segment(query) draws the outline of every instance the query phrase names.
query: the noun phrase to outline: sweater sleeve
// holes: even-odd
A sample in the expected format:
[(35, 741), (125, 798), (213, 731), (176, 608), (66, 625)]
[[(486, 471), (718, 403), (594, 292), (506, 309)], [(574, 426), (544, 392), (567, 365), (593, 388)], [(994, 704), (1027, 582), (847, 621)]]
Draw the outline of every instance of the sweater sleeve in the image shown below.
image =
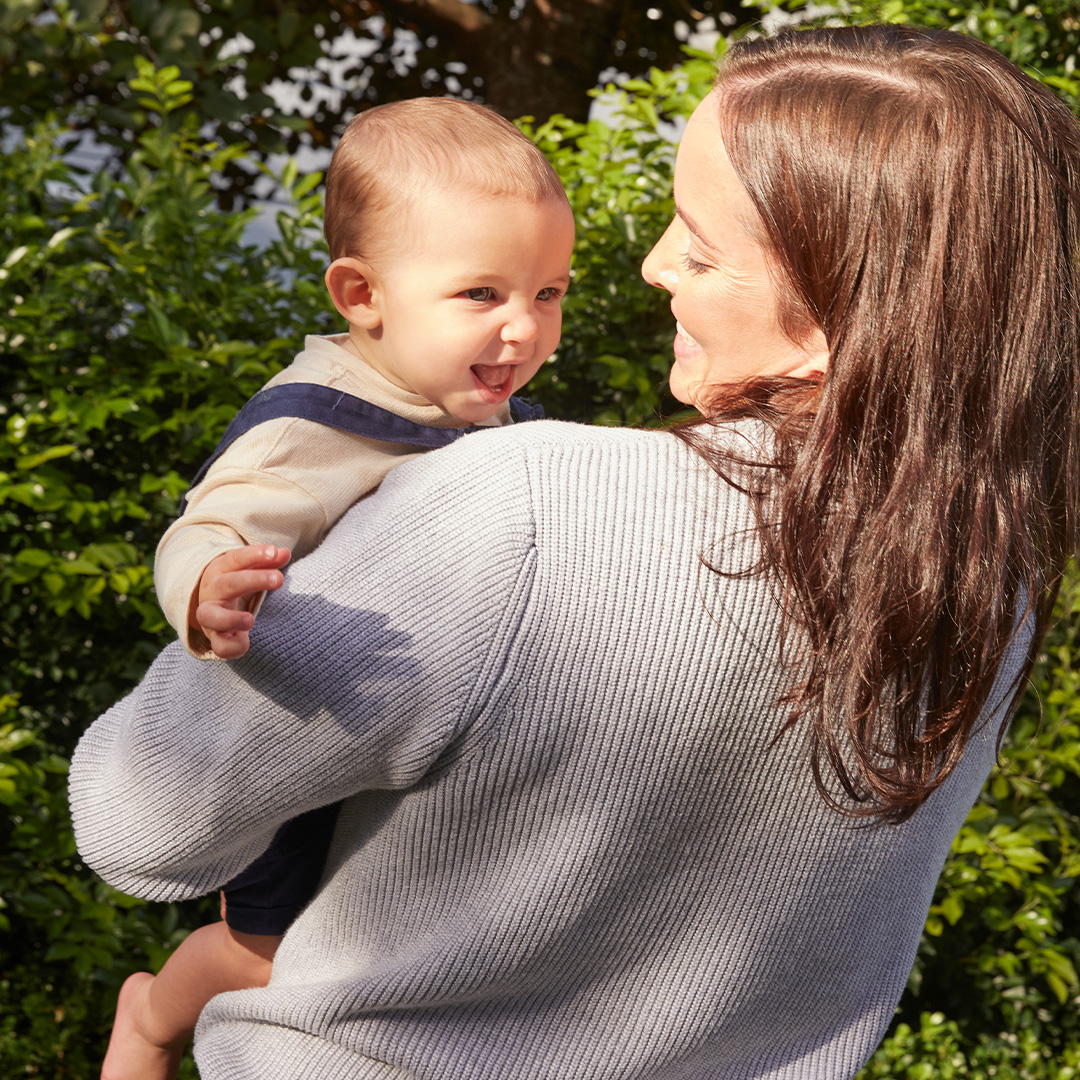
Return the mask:
[(133, 692), (91, 724), (72, 757), (69, 791), (78, 849), (89, 866), (119, 890), (157, 900), (188, 898), (219, 888), (264, 850), (282, 821), (367, 789), (403, 789), (420, 781), (461, 729), (481, 710), (498, 681), (527, 601), (535, 559), (532, 514), (524, 457), (492, 442), (513, 432), (497, 431), (477, 435), (394, 470), (378, 492), (346, 515), (313, 554), (287, 570), (285, 587), (267, 598), (246, 657), (230, 664), (201, 664), (176, 643), (165, 649)]

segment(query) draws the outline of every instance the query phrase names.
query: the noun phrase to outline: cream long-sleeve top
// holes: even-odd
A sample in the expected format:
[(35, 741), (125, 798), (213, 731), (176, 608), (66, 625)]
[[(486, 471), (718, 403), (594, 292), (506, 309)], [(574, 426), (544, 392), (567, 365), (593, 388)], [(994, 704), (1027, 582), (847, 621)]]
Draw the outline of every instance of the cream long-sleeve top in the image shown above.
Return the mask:
[(85, 732), (71, 763), (70, 795), (78, 847), (87, 864), (120, 890), (156, 900), (189, 898), (218, 888), (266, 848), (279, 824), (305, 810), (344, 799), (320, 891), (284, 936), (268, 987), (224, 994), (208, 1003), (196, 1031), (195, 1056), (203, 1080), (849, 1080), (881, 1039), (900, 998), (947, 850), (990, 771), (1010, 683), (1021, 669), (1028, 640), (1017, 641), (1003, 663), (981, 727), (953, 774), (904, 825), (865, 827), (829, 809), (816, 792), (800, 731), (773, 742), (785, 714), (777, 699), (792, 677), (778, 657), (775, 594), (760, 578), (723, 577), (703, 567), (702, 554), (728, 571), (748, 566), (756, 551), (752, 507), (670, 434), (537, 422), (472, 435), (392, 471), (375, 494), (346, 514), (312, 555), (287, 568), (284, 588), (267, 597), (250, 653), (236, 663), (200, 664), (175, 643), (163, 652), (140, 685)]
[[(192, 655), (205, 659), (214, 657), (206, 635), (188, 623), (192, 602), (206, 565), (223, 552), (247, 544), (271, 544), (292, 549), (294, 559), (309, 553), (350, 506), (379, 486), (389, 470), (421, 453), (415, 446), (374, 440), (299, 418), (282, 418), (259, 424), (232, 443), (189, 494), (185, 512), (167, 530), (158, 544), (155, 560), (155, 588), (164, 614)], [(398, 388), (345, 348), (346, 334), (324, 337), (310, 334), (292, 363), (267, 382), (266, 388), (287, 383), (313, 383), (337, 388), (416, 423), (431, 427), (466, 427), (468, 423), (450, 415), (421, 396)], [(497, 426), (512, 422), (506, 405), (487, 423)], [(256, 611), (262, 598), (251, 605)]]

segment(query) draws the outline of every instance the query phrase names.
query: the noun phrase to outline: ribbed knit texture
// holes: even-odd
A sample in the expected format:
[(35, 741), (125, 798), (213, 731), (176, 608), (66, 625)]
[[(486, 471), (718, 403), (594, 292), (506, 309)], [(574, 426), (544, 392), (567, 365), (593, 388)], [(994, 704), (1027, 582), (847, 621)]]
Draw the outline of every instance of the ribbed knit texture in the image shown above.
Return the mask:
[[(204, 666), (172, 645), (133, 693), (89, 728), (72, 762), (71, 793), (78, 845), (87, 863), (118, 888), (157, 900), (195, 896), (220, 886), (262, 850), (281, 821), (315, 805), (345, 799), (322, 890), (285, 936), (269, 988), (221, 995), (204, 1010), (195, 1056), (205, 1080), (727, 1080), (851, 1078), (879, 1042), (903, 989), (946, 850), (990, 770), (1000, 714), (990, 718), (949, 780), (910, 821), (899, 827), (861, 827), (827, 809), (815, 791), (801, 735), (771, 743), (784, 716), (775, 699), (789, 677), (778, 665), (776, 600), (761, 579), (727, 580), (703, 568), (700, 555), (735, 568), (754, 556), (749, 505), (670, 435), (540, 422), (478, 434), (393, 470), (378, 492), (345, 516), (313, 554), (288, 570), (284, 589), (268, 598), (243, 661)], [(995, 701), (1023, 663), (1020, 642), (1001, 671)]]

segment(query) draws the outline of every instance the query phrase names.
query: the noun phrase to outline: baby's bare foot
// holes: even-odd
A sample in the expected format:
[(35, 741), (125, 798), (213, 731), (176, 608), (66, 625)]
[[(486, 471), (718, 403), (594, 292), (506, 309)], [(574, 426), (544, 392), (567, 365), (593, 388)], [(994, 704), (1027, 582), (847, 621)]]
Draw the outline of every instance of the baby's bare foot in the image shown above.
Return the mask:
[(147, 972), (138, 972), (128, 977), (121, 988), (112, 1032), (101, 1074), (101, 1080), (175, 1080), (183, 1052), (184, 1043), (162, 1045), (152, 1040), (149, 991), (155, 977)]

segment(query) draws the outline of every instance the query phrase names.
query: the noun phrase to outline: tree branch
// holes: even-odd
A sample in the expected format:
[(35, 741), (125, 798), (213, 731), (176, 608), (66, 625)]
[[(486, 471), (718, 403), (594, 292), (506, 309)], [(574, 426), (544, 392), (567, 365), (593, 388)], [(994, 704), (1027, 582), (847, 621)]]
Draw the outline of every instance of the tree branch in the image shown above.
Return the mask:
[(397, 17), (416, 22), (429, 32), (437, 35), (449, 33), (456, 38), (463, 34), (469, 34), (488, 29), (495, 20), (477, 4), (465, 3), (461, 0), (383, 0), (379, 6)]

